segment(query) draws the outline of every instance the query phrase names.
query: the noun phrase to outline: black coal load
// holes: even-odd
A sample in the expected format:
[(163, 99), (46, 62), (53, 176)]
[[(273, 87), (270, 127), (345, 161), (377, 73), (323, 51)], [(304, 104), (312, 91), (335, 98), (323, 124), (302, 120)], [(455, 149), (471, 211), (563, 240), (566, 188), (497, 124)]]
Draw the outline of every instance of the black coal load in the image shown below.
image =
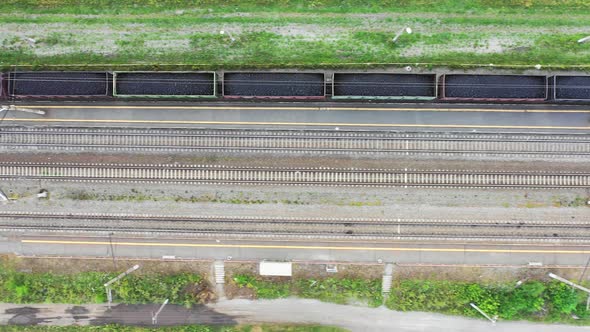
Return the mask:
[(12, 72), (8, 74), (8, 94), (15, 96), (21, 96), (25, 97), (30, 96), (54, 96), (58, 97), (79, 96), (104, 96), (108, 95), (108, 75), (104, 72)]
[(476, 75), (448, 74), (444, 76), (444, 98), (471, 99), (545, 99), (547, 96), (547, 78), (543, 76), (519, 75)]
[(590, 76), (555, 76), (554, 86), (555, 90), (555, 99), (560, 100), (590, 100)]
[(385, 97), (436, 97), (436, 92), (435, 86), (436, 80), (436, 75), (432, 74), (388, 74), (366, 73), (335, 73), (333, 80), (334, 87), (333, 94), (336, 97), (342, 96)]
[(117, 73), (116, 84), (116, 95), (135, 95), (139, 96), (143, 95), (164, 96), (210, 96), (214, 95), (214, 73), (157, 73), (159, 72), (140, 73), (129, 72), (127, 73)]
[(325, 96), (324, 73), (224, 73), (224, 79), (223, 94), (227, 97), (269, 97), (320, 98)]

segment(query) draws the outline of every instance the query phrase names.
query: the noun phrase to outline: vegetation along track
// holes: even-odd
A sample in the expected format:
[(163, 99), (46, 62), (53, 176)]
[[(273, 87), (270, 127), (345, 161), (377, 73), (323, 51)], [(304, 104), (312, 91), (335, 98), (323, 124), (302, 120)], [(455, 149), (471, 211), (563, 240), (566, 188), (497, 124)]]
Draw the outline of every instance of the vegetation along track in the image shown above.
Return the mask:
[(6, 126), (0, 128), (0, 149), (88, 151), (188, 152), (200, 151), (217, 152), (258, 152), (283, 153), (346, 154), (441, 155), (476, 155), (511, 156), (561, 158), (565, 156), (573, 158), (590, 157), (590, 135), (580, 134), (529, 134), (507, 133), (469, 133), (354, 131), (326, 131), (215, 129), (165, 129), (113, 128), (36, 127)]
[(464, 170), (435, 170), (389, 169), (315, 168), (234, 167), (214, 165), (185, 165), (135, 164), (88, 164), (0, 163), (0, 179), (15, 179), (114, 182), (127, 182), (148, 181), (154, 183), (191, 183), (236, 184), (295, 185), (369, 186), (374, 187), (408, 186), (457, 187), (507, 187), (530, 188), (590, 188), (590, 172), (550, 172), (528, 171), (515, 172)]
[(551, 239), (585, 241), (590, 240), (590, 220), (559, 222), (531, 221), (467, 220), (425, 220), (405, 219), (305, 218), (200, 216), (110, 214), (32, 213), (3, 211), (0, 215), (0, 229), (11, 231), (53, 231), (98, 232), (145, 233), (194, 234), (244, 234), (326, 236), (405, 238), (418, 237), (492, 239)]

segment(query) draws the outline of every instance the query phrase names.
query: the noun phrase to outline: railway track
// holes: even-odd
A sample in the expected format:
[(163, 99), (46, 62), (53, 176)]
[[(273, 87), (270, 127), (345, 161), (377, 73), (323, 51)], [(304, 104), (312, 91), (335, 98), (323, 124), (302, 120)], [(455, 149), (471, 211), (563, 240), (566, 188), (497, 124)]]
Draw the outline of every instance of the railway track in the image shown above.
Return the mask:
[(404, 132), (340, 131), (255, 130), (231, 129), (166, 129), (39, 127), (5, 126), (0, 128), (0, 149), (7, 150), (13, 149), (60, 151), (131, 151), (152, 152), (193, 152), (197, 151), (218, 152), (234, 152), (330, 154), (348, 154), (439, 155), (478, 155), (539, 157), (552, 158), (561, 157), (584, 158), (590, 156), (590, 135), (580, 134), (528, 134), (506, 133), (472, 133)]
[(477, 220), (473, 221), (459, 220), (370, 219), (272, 218), (209, 216), (185, 216), (106, 214), (74, 214), (11, 212), (0, 212), (0, 229), (5, 231), (74, 232), (103, 232), (177, 234), (189, 235), (195, 234), (275, 235), (365, 237), (396, 238), (427, 238), (516, 239), (527, 240), (542, 239), (588, 241), (590, 237), (590, 220), (570, 222), (514, 221)]
[(261, 167), (230, 167), (214, 165), (176, 165), (142, 164), (86, 164), (0, 163), (0, 179), (19, 179), (73, 181), (117, 182), (185, 183), (226, 184), (306, 185), (361, 186), (390, 187), (394, 186), (421, 187), (470, 187), (565, 188), (590, 188), (590, 172), (535, 172), (531, 171), (513, 172), (462, 170), (375, 169), (325, 168), (283, 168)]

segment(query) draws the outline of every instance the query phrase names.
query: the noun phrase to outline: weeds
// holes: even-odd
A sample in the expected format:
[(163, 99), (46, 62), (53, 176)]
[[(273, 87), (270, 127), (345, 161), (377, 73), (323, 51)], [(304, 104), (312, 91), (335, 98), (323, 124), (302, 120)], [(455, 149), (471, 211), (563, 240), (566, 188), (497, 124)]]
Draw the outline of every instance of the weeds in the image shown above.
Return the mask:
[(510, 320), (518, 320), (522, 319), (574, 323), (571, 314), (575, 313), (580, 319), (579, 323), (587, 322), (588, 314), (585, 309), (586, 298), (583, 293), (573, 291), (565, 284), (554, 281), (545, 283), (538, 281), (528, 281), (517, 287), (505, 284), (495, 285), (485, 285), (461, 282), (426, 280), (404, 280), (393, 286), (391, 293), (386, 302), (387, 307), (394, 310), (409, 311), (427, 311), (478, 317), (479, 313), (472, 309), (468, 303), (474, 303), (490, 316), (497, 316), (501, 319)]
[[(103, 284), (117, 275), (110, 273), (87, 272), (70, 275), (61, 275), (49, 273), (22, 273), (3, 267), (0, 271), (0, 302), (19, 303), (69, 303), (73, 304), (88, 303), (103, 303), (107, 301)], [(118, 301), (125, 303), (158, 303), (169, 297), (171, 303), (189, 306), (210, 300), (212, 293), (199, 275), (185, 273), (174, 275), (136, 274), (130, 275), (120, 281), (113, 286), (113, 291)]]
[(249, 275), (238, 275), (234, 277), (233, 282), (240, 287), (246, 287), (253, 290), (256, 297), (267, 299), (283, 298), (291, 296), (297, 296), (305, 298), (317, 299), (322, 301), (343, 304), (358, 302), (363, 302), (373, 307), (381, 305), (383, 301), (381, 293), (381, 280), (371, 280), (344, 278), (309, 279), (303, 280), (275, 279), (266, 279)]

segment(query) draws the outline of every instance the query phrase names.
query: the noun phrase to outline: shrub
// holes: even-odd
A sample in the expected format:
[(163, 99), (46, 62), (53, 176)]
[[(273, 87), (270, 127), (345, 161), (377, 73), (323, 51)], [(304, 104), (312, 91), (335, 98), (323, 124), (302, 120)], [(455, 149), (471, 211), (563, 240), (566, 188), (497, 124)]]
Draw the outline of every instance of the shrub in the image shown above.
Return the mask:
[(370, 280), (346, 278), (307, 279), (303, 280), (277, 280), (273, 281), (267, 280), (263, 280), (251, 275), (236, 275), (234, 279), (235, 284), (240, 287), (246, 287), (252, 289), (258, 298), (272, 299), (288, 297), (292, 295), (329, 302), (344, 304), (350, 303), (356, 301), (362, 301), (373, 307), (381, 305), (383, 301), (381, 293), (381, 280)]
[(563, 314), (570, 314), (575, 310), (578, 303), (578, 297), (575, 291), (569, 286), (563, 283), (555, 281), (549, 284), (546, 291), (545, 297), (549, 302), (552, 309), (558, 313)]

